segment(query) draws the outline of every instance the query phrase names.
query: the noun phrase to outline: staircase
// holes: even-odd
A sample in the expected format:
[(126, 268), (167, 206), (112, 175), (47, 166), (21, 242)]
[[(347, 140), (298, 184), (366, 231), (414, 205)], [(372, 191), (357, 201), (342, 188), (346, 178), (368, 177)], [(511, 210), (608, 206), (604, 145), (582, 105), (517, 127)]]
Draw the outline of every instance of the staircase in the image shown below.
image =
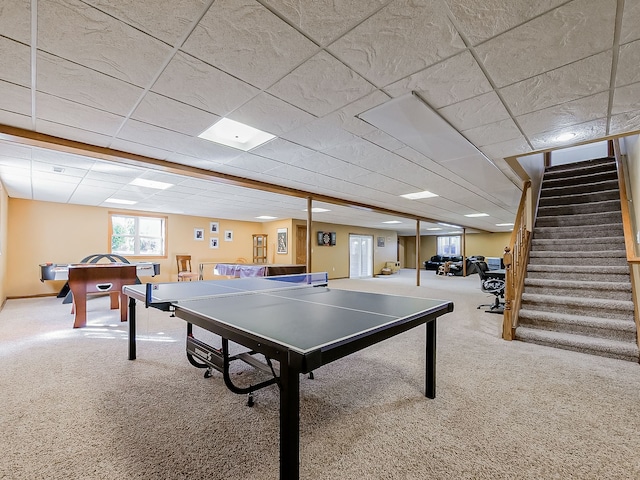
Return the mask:
[(597, 355), (638, 362), (640, 358), (637, 344), (630, 272), (626, 257), (616, 165), (613, 159), (606, 158), (548, 168), (544, 176), (522, 299), (518, 326), (514, 336), (518, 340)]

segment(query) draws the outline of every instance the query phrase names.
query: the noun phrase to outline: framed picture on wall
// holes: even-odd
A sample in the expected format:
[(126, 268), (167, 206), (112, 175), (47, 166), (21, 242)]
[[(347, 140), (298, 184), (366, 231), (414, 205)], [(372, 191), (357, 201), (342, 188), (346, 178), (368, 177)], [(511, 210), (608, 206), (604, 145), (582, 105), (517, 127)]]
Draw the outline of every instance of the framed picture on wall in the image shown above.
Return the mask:
[(226, 230), (224, 234), (224, 240), (227, 241), (233, 241), (233, 231), (229, 230)]
[(377, 237), (377, 246), (380, 247), (384, 247), (385, 245), (385, 237)]
[(199, 241), (203, 241), (204, 239), (204, 229), (202, 228), (195, 228), (194, 231), (194, 240)]
[(210, 228), (209, 233), (216, 234), (219, 232), (219, 222), (210, 222)]
[(277, 254), (286, 254), (288, 251), (288, 228), (281, 228), (277, 230)]
[(210, 237), (210, 247), (211, 249), (215, 249), (219, 248), (219, 238), (217, 237)]

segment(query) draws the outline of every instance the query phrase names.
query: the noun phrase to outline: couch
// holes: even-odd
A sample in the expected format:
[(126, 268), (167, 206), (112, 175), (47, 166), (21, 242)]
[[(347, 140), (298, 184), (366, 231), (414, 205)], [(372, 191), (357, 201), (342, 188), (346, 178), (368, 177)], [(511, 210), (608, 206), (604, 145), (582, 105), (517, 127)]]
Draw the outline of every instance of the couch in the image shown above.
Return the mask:
[[(431, 257), (431, 259), (424, 262), (425, 268), (427, 270), (435, 270), (437, 273), (438, 267), (446, 262), (451, 262), (449, 272), (450, 275), (459, 276), (463, 276), (463, 270), (462, 266), (463, 258), (462, 256), (444, 256), (436, 255)], [(484, 262), (485, 256), (472, 256), (466, 258), (466, 274), (469, 275), (477, 272), (476, 262)]]

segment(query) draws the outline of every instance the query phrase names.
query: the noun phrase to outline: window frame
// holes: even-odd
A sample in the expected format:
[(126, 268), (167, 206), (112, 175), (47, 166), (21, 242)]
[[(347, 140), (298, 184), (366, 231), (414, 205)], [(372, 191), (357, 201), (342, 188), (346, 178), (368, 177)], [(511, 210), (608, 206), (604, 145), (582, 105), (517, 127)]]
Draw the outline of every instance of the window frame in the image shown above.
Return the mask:
[[(436, 254), (442, 256), (449, 256), (447, 257), (456, 256), (463, 256), (461, 251), (462, 247), (462, 235), (440, 235), (442, 236), (437, 236), (436, 241)], [(440, 251), (440, 247), (441, 239), (446, 239), (458, 238), (458, 242), (457, 242), (459, 253), (445, 253)], [(448, 244), (449, 246), (453, 243), (449, 240)]]
[[(114, 254), (125, 256), (129, 258), (167, 258), (168, 244), (168, 216), (164, 215), (150, 214), (133, 212), (119, 211), (108, 211), (108, 250), (110, 254)], [(140, 235), (138, 229), (138, 219), (143, 217), (146, 218), (153, 218), (161, 220), (163, 225), (162, 232), (162, 253), (149, 255), (147, 254), (135, 253), (139, 248), (139, 241)], [(134, 238), (134, 254), (125, 254), (112, 252), (113, 226), (113, 217), (131, 217), (135, 219), (136, 231)]]

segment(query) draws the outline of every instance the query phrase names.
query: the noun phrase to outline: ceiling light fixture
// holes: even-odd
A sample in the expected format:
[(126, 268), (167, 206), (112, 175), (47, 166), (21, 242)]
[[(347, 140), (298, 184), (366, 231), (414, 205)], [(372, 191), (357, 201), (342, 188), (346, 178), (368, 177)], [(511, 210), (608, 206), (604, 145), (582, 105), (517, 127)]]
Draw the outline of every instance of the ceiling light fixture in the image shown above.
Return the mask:
[(162, 182), (149, 180), (140, 178), (136, 178), (128, 184), (132, 185), (150, 188), (162, 190), (166, 189), (173, 186), (173, 184), (169, 183)]
[(462, 228), (461, 226), (445, 223), (439, 222), (438, 221), (438, 225), (440, 225), (452, 228)]
[(58, 166), (54, 166), (52, 169), (54, 173), (63, 173), (65, 169), (62, 167)]
[(109, 198), (105, 200), (105, 203), (111, 203), (125, 205), (133, 205), (137, 203), (136, 201), (127, 200), (115, 198)]
[(417, 192), (413, 193), (405, 194), (400, 195), (401, 197), (413, 200), (418, 199), (437, 197), (438, 195), (428, 191), (420, 191), (422, 192)]
[(381, 222), (384, 224), (400, 224), (403, 222), (396, 220), (390, 220), (392, 221), (387, 221)]
[[(331, 211), (331, 210), (319, 207), (312, 207), (311, 212), (314, 213), (322, 213)], [(305, 208), (303, 211), (307, 212), (309, 210)]]
[(265, 220), (272, 220), (277, 218), (279, 217), (270, 216), (266, 215), (262, 215), (262, 216), (255, 217), (256, 219)]
[(210, 141), (245, 151), (250, 150), (276, 137), (275, 136), (255, 128), (227, 118), (222, 119), (201, 133), (198, 137)]
[(432, 228), (428, 228), (425, 230), (432, 231), (439, 231), (443, 229), (439, 227), (430, 227)]
[(484, 213), (476, 213), (472, 214), (466, 214), (463, 216), (472, 218), (479, 217), (484, 217), (489, 216), (488, 214)]
[(556, 142), (557, 141), (562, 142), (568, 141), (576, 137), (577, 133), (566, 132), (555, 137)]
[(514, 226), (514, 223), (498, 223), (500, 224), (496, 224), (496, 226)]

